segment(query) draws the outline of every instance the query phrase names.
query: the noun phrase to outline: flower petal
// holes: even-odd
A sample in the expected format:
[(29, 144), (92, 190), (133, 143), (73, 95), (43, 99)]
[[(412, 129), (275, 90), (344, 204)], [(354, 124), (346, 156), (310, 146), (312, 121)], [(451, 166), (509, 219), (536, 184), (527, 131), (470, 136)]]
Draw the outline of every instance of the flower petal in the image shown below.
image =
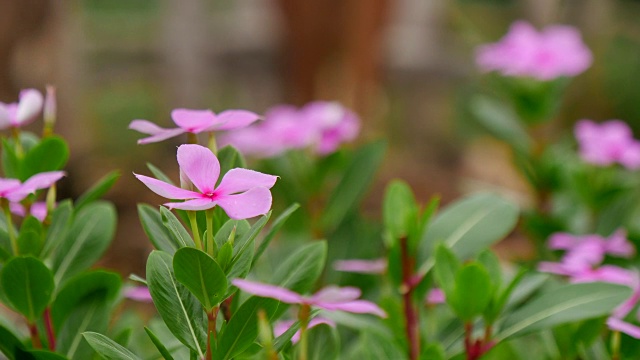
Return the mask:
[(303, 302), (303, 297), (300, 295), (288, 289), (268, 284), (259, 283), (241, 279), (236, 279), (232, 281), (233, 285), (245, 292), (258, 296), (272, 298), (290, 304), (299, 304)]
[(18, 188), (14, 191), (7, 194), (7, 198), (11, 201), (17, 202), (22, 200), (28, 195), (40, 189), (48, 188), (65, 175), (65, 171), (53, 171), (51, 172), (46, 172), (37, 174), (33, 176), (28, 179)]
[(129, 128), (130, 129), (146, 134), (152, 135), (152, 136), (138, 140), (138, 144), (145, 144), (162, 141), (179, 135), (185, 132), (182, 128), (169, 129), (163, 128), (149, 121), (145, 120), (135, 120), (130, 123)]
[(198, 198), (200, 199), (195, 199), (182, 202), (177, 202), (165, 203), (164, 205), (171, 209), (176, 209), (196, 211), (209, 209), (214, 207), (216, 204), (216, 202), (209, 198)]
[(333, 268), (338, 271), (358, 273), (367, 274), (381, 274), (385, 272), (387, 268), (387, 259), (376, 259), (374, 260), (338, 260), (333, 263)]
[(149, 177), (143, 175), (139, 175), (134, 173), (137, 179), (144, 183), (150, 190), (159, 195), (166, 198), (171, 199), (191, 199), (198, 198), (202, 195), (196, 192), (180, 188), (157, 179)]
[(177, 125), (185, 131), (197, 134), (207, 129), (213, 125), (216, 120), (215, 114), (210, 110), (176, 109), (172, 111), (171, 116), (175, 124)]
[(4, 103), (0, 103), (0, 130), (6, 129), (6, 128), (10, 127), (10, 115), (6, 105)]
[(617, 318), (613, 317), (609, 317), (606, 322), (608, 327), (612, 330), (622, 332), (628, 335), (637, 339), (640, 339), (640, 327), (629, 323)]
[(216, 190), (216, 194), (232, 194), (247, 191), (253, 188), (259, 187), (270, 188), (274, 185), (278, 177), (247, 169), (239, 168), (235, 168), (230, 170), (225, 174)]
[(194, 144), (189, 144), (178, 147), (177, 158), (180, 168), (202, 194), (209, 194), (213, 193), (220, 171), (220, 165), (218, 160), (211, 150), (202, 146)]
[(218, 114), (215, 123), (208, 128), (207, 127), (207, 131), (217, 131), (232, 130), (242, 128), (247, 126), (258, 120), (260, 116), (250, 111), (244, 110), (227, 110)]
[(152, 298), (150, 294), (149, 289), (145, 286), (138, 286), (134, 287), (127, 288), (124, 292), (124, 297), (133, 300), (143, 302), (152, 302)]
[(354, 313), (368, 313), (376, 315), (383, 318), (387, 318), (387, 314), (379, 307), (375, 304), (371, 302), (364, 300), (356, 300), (342, 303), (320, 302), (315, 303), (311, 304), (329, 310), (337, 310), (349, 312)]
[(216, 201), (220, 207), (222, 207), (229, 217), (236, 220), (246, 219), (265, 214), (271, 209), (272, 197), (270, 192), (267, 188), (259, 187), (250, 190), (241, 194), (231, 195), (225, 195), (216, 199)]
[(360, 289), (353, 287), (348, 287), (328, 286), (323, 288), (314, 294), (310, 299), (314, 302), (328, 302), (333, 303), (346, 302), (350, 301), (355, 300), (360, 297), (361, 293)]
[(29, 123), (35, 119), (42, 109), (44, 101), (42, 94), (38, 90), (32, 89), (28, 89), (21, 91), (20, 96), (16, 117), (17, 125), (25, 125)]

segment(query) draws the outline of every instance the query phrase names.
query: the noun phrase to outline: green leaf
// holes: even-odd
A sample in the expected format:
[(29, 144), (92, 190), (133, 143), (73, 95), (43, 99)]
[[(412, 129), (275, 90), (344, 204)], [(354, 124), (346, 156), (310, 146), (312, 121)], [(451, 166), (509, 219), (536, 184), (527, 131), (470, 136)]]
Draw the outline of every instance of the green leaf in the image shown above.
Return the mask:
[(162, 181), (172, 185), (175, 185), (175, 183), (161, 170), (152, 164), (147, 162), (147, 166), (154, 176), (156, 178)]
[(301, 206), (295, 202), (287, 208), (282, 214), (276, 218), (268, 232), (259, 246), (256, 252), (252, 261), (252, 267), (253, 267), (271, 242), (280, 229), (288, 219), (291, 215), (294, 212)]
[(44, 244), (43, 227), (39, 220), (30, 215), (26, 217), (21, 226), (17, 241), (20, 255), (28, 255), (39, 256)]
[(441, 344), (429, 344), (423, 349), (419, 359), (422, 360), (446, 360), (445, 352)]
[(104, 299), (100, 294), (93, 294), (84, 298), (71, 312), (57, 334), (56, 351), (65, 355), (74, 360), (84, 360), (92, 358), (94, 351), (82, 336), (85, 331), (101, 332), (106, 332), (113, 303)]
[(141, 359), (127, 349), (105, 336), (101, 334), (93, 332), (84, 332), (83, 335), (86, 340), (93, 349), (105, 360), (138, 360)]
[(478, 255), (477, 260), (487, 271), (490, 277), (493, 287), (497, 289), (502, 285), (502, 271), (499, 260), (495, 253), (489, 249), (483, 251)]
[(447, 298), (454, 296), (455, 282), (456, 275), (458, 272), (461, 266), (460, 262), (451, 251), (441, 244), (436, 247), (435, 264), (435, 277), (439, 285), (444, 291)]
[(447, 303), (450, 304), (456, 313), (463, 321), (468, 322), (472, 320), (483, 312), (488, 305), (492, 297), (494, 292), (488, 272), (479, 263), (467, 263), (456, 273), (455, 282), (455, 288), (452, 294), (452, 299), (447, 299)]
[(159, 211), (153, 207), (146, 204), (138, 204), (137, 208), (141, 224), (145, 233), (156, 249), (166, 252), (172, 255), (182, 246), (163, 223), (162, 217)]
[(178, 219), (171, 211), (164, 207), (160, 207), (160, 211), (162, 219), (163, 224), (170, 232), (173, 236), (174, 243), (179, 244), (179, 247), (195, 247), (195, 244), (193, 240), (190, 235)]
[(102, 255), (112, 241), (115, 231), (117, 218), (115, 208), (112, 204), (100, 201), (87, 205), (78, 212), (74, 219), (71, 227), (65, 239), (59, 246), (54, 254), (53, 261), (53, 267), (56, 283), (60, 283), (63, 280), (75, 274), (92, 266)]
[(20, 168), (19, 177), (22, 182), (36, 174), (44, 172), (59, 170), (63, 168), (67, 161), (69, 156), (69, 150), (67, 144), (61, 137), (55, 136), (51, 136), (41, 140), (37, 145), (28, 151), (23, 159)]
[(152, 330), (147, 327), (144, 327), (146, 333), (160, 353), (165, 360), (174, 360), (174, 359), (171, 354), (160, 339), (152, 332)]
[(425, 233), (419, 247), (418, 260), (422, 264), (419, 270), (419, 274), (424, 275), (430, 270), (434, 263), (432, 255), (435, 244), (441, 242), (459, 258), (464, 260), (469, 258), (500, 240), (510, 233), (517, 224), (518, 216), (518, 209), (516, 205), (495, 194), (487, 193), (480, 193), (463, 199), (450, 205), (436, 216)]
[(223, 296), (227, 288), (227, 279), (225, 274), (215, 260), (202, 251), (194, 248), (182, 248), (176, 252), (173, 258), (173, 267), (176, 279), (185, 286), (198, 298), (208, 313), (223, 300)]
[(68, 358), (64, 356), (50, 351), (44, 350), (29, 350), (24, 352), (20, 352), (18, 358), (21, 360), (68, 360)]
[(66, 237), (68, 232), (71, 227), (73, 218), (73, 207), (71, 201), (67, 199), (59, 203), (57, 207), (53, 212), (51, 216), (51, 223), (46, 232), (44, 247), (41, 253), (42, 258), (48, 258), (54, 249), (60, 245)]
[(308, 330), (309, 344), (308, 358), (312, 360), (327, 360), (338, 359), (340, 355), (340, 340), (336, 330), (330, 326), (323, 323)]
[(229, 145), (224, 147), (218, 151), (217, 157), (220, 163), (220, 179), (225, 174), (232, 168), (246, 168), (246, 163), (241, 153), (235, 148)]
[(418, 224), (418, 207), (411, 189), (406, 183), (400, 180), (393, 180), (386, 188), (383, 204), (383, 217), (386, 234), (385, 239), (389, 248), (401, 238), (408, 238)]
[(219, 336), (217, 356), (217, 360), (225, 360), (230, 359), (241, 353), (255, 341), (258, 335), (258, 310), (263, 309), (269, 318), (274, 314), (278, 307), (279, 302), (273, 299), (257, 297), (253, 296), (246, 300), (235, 312)]
[(221, 269), (224, 271), (226, 271), (231, 261), (233, 254), (233, 246), (230, 241), (221, 246), (218, 252), (217, 259), (216, 259), (219, 264)]
[(386, 143), (382, 141), (378, 141), (364, 146), (355, 153), (350, 163), (347, 167), (342, 178), (331, 195), (325, 208), (321, 222), (324, 228), (329, 230), (334, 229), (341, 223), (346, 216), (356, 208), (375, 178), (375, 175), (382, 161), (386, 147)]
[(77, 307), (88, 299), (94, 297), (102, 299), (108, 303), (112, 303), (118, 298), (122, 283), (120, 276), (116, 273), (99, 270), (98, 271), (84, 272), (73, 277), (67, 281), (57, 295), (51, 307), (51, 317), (55, 329), (59, 329), (63, 326), (64, 322)]
[(2, 269), (0, 276), (0, 284), (3, 289), (10, 289), (10, 291), (6, 291), (6, 296), (14, 308), (32, 322), (39, 318), (49, 303), (51, 299), (55, 286), (52, 273), (40, 260), (32, 257), (15, 257), (7, 262)]
[(190, 293), (188, 289), (177, 281), (173, 271), (172, 258), (169, 254), (156, 250), (149, 255), (146, 272), (149, 290), (157, 310), (173, 335), (184, 344), (197, 353), (201, 357), (203, 358), (206, 341), (206, 330), (207, 318), (198, 300)]
[(533, 143), (527, 132), (520, 122), (516, 113), (502, 103), (486, 96), (479, 95), (472, 98), (469, 104), (470, 110), (481, 125), (492, 135), (498, 139), (507, 143), (515, 149), (526, 154), (531, 148)]
[(77, 199), (75, 203), (75, 208), (79, 209), (90, 203), (99, 199), (110, 190), (115, 183), (121, 175), (119, 171), (112, 171), (103, 177)]
[(496, 342), (556, 326), (565, 323), (585, 320), (607, 315), (617, 306), (630, 296), (632, 290), (625, 286), (608, 283), (576, 283), (562, 286), (538, 296), (510, 314), (506, 319), (496, 337)]
[(325, 241), (320, 241), (301, 247), (287, 258), (277, 269), (272, 278), (272, 283), (279, 286), (287, 288), (291, 290), (302, 294), (311, 290), (321, 274), (325, 264), (327, 253), (327, 245)]
[(20, 159), (18, 159), (17, 155), (11, 142), (8, 139), (4, 138), (2, 140), (2, 167), (5, 178), (18, 178), (21, 164)]
[(505, 289), (496, 292), (494, 298), (486, 310), (485, 309), (484, 318), (486, 323), (493, 324), (498, 318), (498, 317), (505, 307), (508, 301), (511, 297), (511, 295), (518, 286), (527, 273), (526, 269), (521, 269), (511, 280)]
[(24, 344), (19, 340), (17, 336), (8, 329), (1, 325), (0, 326), (0, 353), (4, 354), (9, 360), (20, 360), (15, 356), (20, 350), (24, 350)]

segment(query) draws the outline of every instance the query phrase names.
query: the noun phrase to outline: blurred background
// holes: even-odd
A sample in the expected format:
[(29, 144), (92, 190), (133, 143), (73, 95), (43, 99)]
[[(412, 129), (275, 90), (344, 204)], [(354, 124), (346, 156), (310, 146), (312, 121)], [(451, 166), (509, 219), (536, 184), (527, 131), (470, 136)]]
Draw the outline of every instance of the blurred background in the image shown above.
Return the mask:
[(557, 122), (568, 131), (577, 119), (623, 119), (640, 131), (640, 1), (622, 0), (64, 0), (0, 1), (0, 102), (15, 102), (20, 88), (35, 87), (43, 91), (46, 84), (54, 84), (58, 90), (59, 112), (56, 130), (69, 140), (72, 154), (68, 178), (61, 183), (62, 195), (75, 197), (108, 171), (118, 169), (124, 174), (108, 197), (117, 204), (120, 216), (117, 238), (104, 263), (124, 274), (144, 272), (144, 261), (151, 247), (139, 224), (135, 203), (159, 204), (159, 199), (131, 176), (132, 171), (147, 173), (145, 162), (152, 162), (170, 174), (176, 174), (175, 149), (180, 140), (142, 146), (135, 145), (140, 134), (126, 129), (132, 119), (147, 119), (170, 128), (169, 112), (176, 107), (223, 109), (240, 108), (261, 112), (273, 105), (284, 102), (300, 105), (315, 99), (337, 100), (357, 111), (364, 121), (360, 142), (385, 137), (389, 145), (383, 168), (367, 200), (370, 215), (376, 218), (385, 182), (396, 176), (407, 180), (422, 201), (438, 193), (445, 203), (464, 192), (483, 187), (503, 187), (514, 199), (527, 200), (527, 187), (510, 166), (508, 151), (493, 141), (477, 136), (456, 106), (465, 93), (480, 84), (473, 57), (475, 45), (498, 40), (514, 20), (525, 19), (540, 27), (558, 22), (578, 27), (596, 59), (592, 68), (572, 81)]

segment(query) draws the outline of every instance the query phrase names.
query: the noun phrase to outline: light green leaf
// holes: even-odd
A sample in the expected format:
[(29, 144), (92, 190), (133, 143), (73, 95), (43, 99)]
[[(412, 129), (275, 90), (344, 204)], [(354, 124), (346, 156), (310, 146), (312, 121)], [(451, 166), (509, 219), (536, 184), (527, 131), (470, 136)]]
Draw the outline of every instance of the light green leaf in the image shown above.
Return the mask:
[(176, 279), (181, 283), (188, 288), (190, 292), (198, 298), (207, 312), (211, 311), (214, 307), (220, 304), (227, 288), (227, 279), (225, 274), (215, 260), (202, 251), (194, 248), (182, 248), (176, 252), (173, 258), (173, 267)]
[(14, 257), (5, 264), (0, 275), (0, 284), (3, 289), (9, 290), (4, 293), (14, 308), (32, 322), (39, 318), (49, 303), (51, 299), (55, 286), (52, 273), (40, 260), (32, 257)]
[(327, 245), (325, 241), (320, 241), (301, 247), (287, 258), (277, 269), (272, 278), (272, 283), (279, 286), (287, 288), (291, 290), (302, 294), (311, 290), (319, 277), (325, 265), (327, 253)]
[(112, 171), (100, 179), (89, 189), (78, 198), (75, 203), (75, 208), (79, 209), (90, 203), (99, 199), (110, 190), (115, 183), (121, 175), (119, 171)]
[(172, 255), (180, 248), (184, 246), (178, 241), (164, 224), (160, 212), (153, 207), (146, 204), (138, 204), (137, 208), (141, 224), (145, 233), (156, 249), (164, 251)]
[(127, 349), (105, 336), (101, 334), (93, 332), (84, 332), (83, 335), (86, 340), (93, 349), (105, 360), (139, 360), (141, 359)]

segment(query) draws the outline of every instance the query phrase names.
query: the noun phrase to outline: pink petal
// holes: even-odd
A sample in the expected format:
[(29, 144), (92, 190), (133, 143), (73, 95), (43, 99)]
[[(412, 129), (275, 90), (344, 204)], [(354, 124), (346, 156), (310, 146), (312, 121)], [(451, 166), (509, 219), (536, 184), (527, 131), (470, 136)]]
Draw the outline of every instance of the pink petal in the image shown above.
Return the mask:
[(215, 114), (210, 110), (176, 109), (172, 111), (171, 116), (174, 122), (185, 131), (197, 134), (206, 130), (213, 125), (216, 120)]
[(30, 207), (30, 214), (40, 221), (40, 222), (44, 221), (46, 217), (48, 212), (48, 208), (46, 202), (34, 202)]
[(227, 110), (222, 112), (217, 115), (216, 123), (208, 128), (207, 131), (215, 131), (232, 130), (242, 128), (247, 126), (258, 120), (260, 116), (252, 112), (244, 110)]
[(134, 173), (137, 179), (144, 183), (147, 187), (155, 193), (163, 197), (170, 199), (192, 199), (201, 197), (201, 194), (196, 192), (180, 188), (170, 184), (164, 182), (154, 178), (148, 177), (143, 175), (139, 175)]
[(17, 202), (9, 202), (10, 211), (15, 215), (22, 216), (20, 217), (25, 217), (26, 213), (25, 208), (21, 203)]
[(11, 125), (10, 120), (10, 115), (6, 105), (2, 103), (0, 103), (0, 130), (8, 128)]
[(247, 191), (253, 188), (258, 187), (271, 188), (275, 183), (278, 177), (247, 169), (239, 168), (235, 168), (230, 170), (225, 174), (216, 190), (216, 194), (232, 194)]
[(345, 302), (355, 300), (360, 297), (361, 293), (360, 289), (353, 287), (348, 287), (328, 286), (316, 292), (311, 298), (311, 301), (316, 302), (327, 302), (332, 303)]
[(194, 144), (187, 144), (178, 147), (177, 158), (180, 168), (202, 194), (212, 194), (220, 173), (220, 165), (218, 160), (211, 150), (202, 146)]
[[(323, 324), (330, 325), (328, 326), (334, 327), (336, 326), (335, 322), (329, 319), (319, 317), (315, 317), (317, 318), (312, 319), (307, 326), (307, 329), (310, 329), (316, 326)], [(291, 340), (293, 344), (295, 344), (299, 342), (301, 334), (299, 329), (292, 337)]]
[(0, 197), (5, 197), (6, 199), (7, 194), (16, 190), (21, 187), (21, 183), (19, 180), (15, 179), (6, 179), (0, 178)]
[(230, 218), (238, 220), (242, 219), (246, 219), (265, 214), (271, 209), (272, 197), (270, 192), (267, 188), (259, 187), (250, 190), (241, 194), (219, 196), (216, 200), (217, 204), (225, 211)]
[(285, 333), (295, 322), (294, 320), (285, 320), (281, 321), (278, 321), (274, 326), (274, 336), (278, 337)]
[(604, 245), (606, 252), (613, 255), (624, 257), (632, 257), (635, 253), (635, 248), (633, 244), (627, 240), (627, 235), (625, 230), (621, 229), (613, 233), (610, 237), (605, 240)]
[(6, 197), (11, 201), (17, 202), (22, 200), (28, 195), (35, 192), (36, 190), (48, 188), (61, 178), (65, 176), (65, 171), (54, 171), (52, 172), (48, 172), (37, 174), (28, 179), (18, 188), (8, 193)]
[(446, 299), (445, 294), (443, 290), (439, 288), (433, 288), (431, 289), (430, 289), (427, 295), (426, 300), (427, 303), (432, 305), (445, 303)]
[(146, 134), (153, 135), (148, 137), (138, 140), (138, 144), (145, 144), (162, 141), (179, 135), (185, 132), (183, 129), (179, 128), (171, 129), (167, 129), (160, 127), (153, 123), (146, 120), (135, 120), (130, 123), (129, 128), (130, 129)]
[(371, 302), (363, 300), (356, 300), (342, 303), (320, 302), (315, 303), (311, 304), (323, 308), (327, 310), (337, 310), (354, 313), (368, 313), (376, 315), (383, 318), (387, 318), (387, 314), (379, 307), (375, 304)]
[(378, 259), (374, 260), (338, 260), (333, 263), (333, 268), (338, 271), (358, 273), (369, 274), (381, 274), (385, 272), (387, 267), (387, 263), (386, 259)]
[(618, 318), (624, 318), (633, 310), (640, 300), (640, 286), (634, 290), (633, 294), (613, 311), (612, 316)]
[(607, 325), (611, 330), (622, 332), (628, 335), (637, 339), (640, 339), (640, 327), (629, 323), (617, 318), (613, 317), (609, 317), (607, 320)]
[(152, 302), (152, 298), (150, 294), (149, 289), (145, 286), (138, 286), (134, 287), (127, 288), (124, 292), (124, 296), (132, 300), (143, 302)]
[(300, 295), (290, 290), (280, 287), (272, 285), (249, 281), (242, 279), (234, 279), (231, 283), (243, 291), (260, 297), (266, 297), (275, 299), (290, 304), (299, 304), (303, 303), (303, 297)]
[(548, 243), (549, 249), (569, 249), (575, 246), (580, 240), (580, 238), (571, 234), (567, 233), (553, 233), (549, 239)]
[(198, 198), (200, 199), (195, 199), (182, 202), (175, 202), (165, 203), (164, 205), (171, 209), (177, 209), (194, 211), (205, 210), (212, 208), (216, 205), (215, 201), (209, 198)]
[(42, 94), (38, 90), (32, 89), (28, 89), (21, 91), (20, 96), (16, 117), (17, 125), (25, 125), (29, 123), (35, 119), (42, 109), (44, 101)]

